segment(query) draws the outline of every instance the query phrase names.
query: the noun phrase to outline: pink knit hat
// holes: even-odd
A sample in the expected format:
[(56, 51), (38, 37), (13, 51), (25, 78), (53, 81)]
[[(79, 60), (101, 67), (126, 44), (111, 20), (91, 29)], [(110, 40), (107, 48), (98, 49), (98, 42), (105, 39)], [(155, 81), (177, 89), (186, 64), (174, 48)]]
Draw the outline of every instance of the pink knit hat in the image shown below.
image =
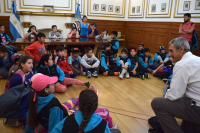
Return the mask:
[(41, 74), (42, 73), (38, 73), (36, 74), (31, 78), (32, 86), (32, 87), (35, 91), (35, 93), (33, 101), (35, 101), (36, 96), (36, 92), (38, 92), (42, 90), (48, 85), (56, 83), (58, 81), (58, 77), (54, 76), (55, 77), (51, 77)]

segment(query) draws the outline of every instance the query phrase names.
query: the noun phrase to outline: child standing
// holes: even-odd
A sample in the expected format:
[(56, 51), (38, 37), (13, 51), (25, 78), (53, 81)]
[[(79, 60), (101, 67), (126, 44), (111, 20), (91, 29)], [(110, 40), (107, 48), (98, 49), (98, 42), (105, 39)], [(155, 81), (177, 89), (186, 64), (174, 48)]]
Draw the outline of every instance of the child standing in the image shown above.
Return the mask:
[(81, 92), (79, 96), (79, 105), (80, 109), (78, 110), (76, 114), (71, 115), (65, 118), (57, 124), (51, 133), (68, 133), (66, 132), (73, 133), (83, 132), (96, 133), (119, 133), (121, 132), (117, 129), (112, 129), (110, 130), (108, 126), (108, 122), (101, 118), (99, 114), (98, 116), (95, 112), (98, 106), (98, 98), (94, 91), (90, 90), (85, 90)]
[(144, 44), (143, 43), (139, 43), (138, 46), (137, 56), (139, 57), (141, 53), (142, 54), (143, 54), (144, 46)]
[(81, 57), (79, 56), (80, 52), (81, 51), (77, 48), (73, 48), (72, 51), (72, 55), (68, 57), (68, 63), (69, 65), (73, 70), (74, 71), (79, 75), (86, 75), (85, 71), (84, 73), (83, 70), (83, 66), (81, 64)]
[(160, 46), (159, 49), (160, 50), (156, 53), (155, 54), (154, 58), (155, 62), (155, 66), (158, 67), (162, 64), (163, 64), (169, 60), (169, 56), (168, 55), (165, 51), (165, 47), (164, 46)]
[(142, 52), (139, 57), (139, 61), (142, 66), (143, 70), (146, 72), (152, 73), (152, 70), (155, 70), (156, 68), (154, 65), (152, 58), (150, 55), (150, 49), (149, 48), (145, 48), (143, 51), (143, 55)]
[(83, 86), (87, 86), (85, 87), (90, 88), (91, 81), (90, 83), (90, 81), (85, 83), (86, 82), (83, 82), (79, 80), (71, 78), (66, 78), (64, 73), (60, 68), (60, 67), (54, 64), (53, 63), (52, 56), (49, 54), (45, 54), (41, 59), (38, 65), (37, 72), (37, 73), (41, 73), (48, 76), (57, 76), (58, 78), (58, 80), (55, 85), (55, 92), (59, 92), (61, 93), (65, 92), (67, 88), (66, 86), (69, 85), (73, 84)]
[(119, 41), (117, 37), (118, 33), (117, 31), (112, 31), (111, 34), (111, 39), (112, 37), (111, 44), (111, 48), (114, 53), (114, 58), (118, 57), (117, 56), (117, 55), (119, 48)]
[(44, 33), (38, 33), (37, 38), (36, 37), (37, 41), (32, 44), (24, 49), (25, 53), (33, 58), (34, 62), (33, 63), (34, 67), (33, 70), (34, 72), (36, 68), (38, 64), (38, 63), (43, 55), (47, 53), (44, 45), (45, 40), (45, 36), (46, 37)]
[(60, 45), (59, 44), (56, 48), (56, 53), (54, 63), (59, 66), (64, 73), (65, 73), (65, 77), (70, 78), (75, 78), (77, 74), (75, 71), (74, 72), (70, 66), (69, 67), (68, 61), (65, 56), (64, 49), (64, 47)]
[(2, 45), (0, 45), (0, 77), (7, 79), (9, 76), (9, 71), (10, 65), (12, 61), (11, 57), (13, 53), (10, 51), (8, 51), (6, 47)]
[[(85, 54), (84, 55), (81, 60), (81, 64), (83, 65), (83, 71), (87, 73), (87, 77), (90, 78), (92, 76), (97, 78), (98, 77), (97, 70), (98, 67), (100, 62), (94, 55), (92, 52), (93, 52), (92, 48), (88, 47), (87, 47), (85, 51), (87, 53)], [(91, 71), (93, 71), (92, 75), (91, 73), (90, 70)]]
[(129, 74), (128, 70), (129, 66), (131, 63), (127, 61), (131, 61), (129, 60), (128, 59), (128, 54), (127, 56), (128, 51), (126, 49), (122, 49), (121, 51), (121, 55), (117, 58), (117, 66), (121, 68), (122, 70), (120, 75), (119, 76), (122, 80), (124, 76), (124, 74), (126, 74), (125, 77), (128, 78), (129, 78)]
[(135, 77), (136, 77), (140, 78), (144, 80), (144, 77), (149, 78), (149, 75), (144, 73), (141, 68), (141, 65), (139, 63), (139, 57), (136, 55), (137, 51), (135, 47), (131, 47), (130, 49), (130, 53), (128, 61), (128, 62), (132, 63), (129, 65), (129, 72), (130, 76)]
[(11, 41), (10, 37), (4, 32), (5, 30), (4, 25), (0, 24), (0, 45), (4, 45), (7, 49), (8, 51), (12, 51), (13, 53), (17, 53), (18, 49), (15, 47), (9, 44)]

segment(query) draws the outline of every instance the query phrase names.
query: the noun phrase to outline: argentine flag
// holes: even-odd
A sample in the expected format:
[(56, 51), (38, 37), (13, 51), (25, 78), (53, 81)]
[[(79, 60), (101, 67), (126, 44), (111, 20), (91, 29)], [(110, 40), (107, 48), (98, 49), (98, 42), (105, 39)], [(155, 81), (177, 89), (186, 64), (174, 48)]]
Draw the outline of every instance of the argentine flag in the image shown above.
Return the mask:
[(23, 37), (23, 33), (21, 28), (20, 19), (19, 19), (16, 7), (16, 4), (14, 0), (12, 1), (12, 5), (10, 17), (9, 21), (10, 31), (11, 32), (13, 37), (16, 38), (22, 38)]

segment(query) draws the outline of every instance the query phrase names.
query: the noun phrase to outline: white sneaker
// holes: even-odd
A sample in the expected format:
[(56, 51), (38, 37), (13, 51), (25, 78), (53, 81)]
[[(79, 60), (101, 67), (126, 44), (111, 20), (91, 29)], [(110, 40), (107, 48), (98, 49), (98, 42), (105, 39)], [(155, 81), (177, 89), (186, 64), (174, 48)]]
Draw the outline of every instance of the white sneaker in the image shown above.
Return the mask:
[(129, 78), (130, 77), (128, 71), (125, 76), (127, 78)]
[(118, 129), (118, 125), (116, 124), (111, 128), (109, 129)]
[(123, 79), (123, 75), (121, 73), (119, 76), (120, 79)]
[(86, 74), (86, 72), (82, 72), (84, 73), (81, 75), (85, 76)]

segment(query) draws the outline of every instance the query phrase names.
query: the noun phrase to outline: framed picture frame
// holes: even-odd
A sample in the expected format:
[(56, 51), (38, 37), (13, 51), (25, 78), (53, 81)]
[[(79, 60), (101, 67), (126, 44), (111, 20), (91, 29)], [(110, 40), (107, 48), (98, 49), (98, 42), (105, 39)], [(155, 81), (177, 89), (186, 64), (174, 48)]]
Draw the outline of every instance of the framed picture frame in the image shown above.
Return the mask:
[(161, 12), (166, 12), (166, 9), (167, 3), (162, 3), (161, 6)]
[(50, 13), (54, 12), (54, 5), (43, 5), (43, 12), (52, 12)]
[(100, 10), (99, 9), (99, 4), (95, 4), (94, 2), (93, 6), (93, 10), (96, 11)]
[(101, 11), (106, 11), (106, 6), (107, 5), (103, 4), (101, 6)]
[(108, 7), (108, 11), (110, 12), (114, 12), (113, 11), (114, 6), (113, 5), (109, 5)]
[(151, 12), (156, 12), (156, 4), (152, 4), (151, 7)]
[(115, 8), (115, 12), (118, 13), (120, 13), (120, 6), (116, 6)]
[(135, 6), (133, 6), (132, 9), (132, 13), (135, 13)]
[(190, 5), (191, 1), (184, 1), (183, 10), (184, 11), (189, 11), (190, 9)]
[(136, 13), (140, 13), (140, 6), (137, 6), (136, 9)]
[(195, 5), (195, 10), (200, 10), (200, 0), (196, 0)]

